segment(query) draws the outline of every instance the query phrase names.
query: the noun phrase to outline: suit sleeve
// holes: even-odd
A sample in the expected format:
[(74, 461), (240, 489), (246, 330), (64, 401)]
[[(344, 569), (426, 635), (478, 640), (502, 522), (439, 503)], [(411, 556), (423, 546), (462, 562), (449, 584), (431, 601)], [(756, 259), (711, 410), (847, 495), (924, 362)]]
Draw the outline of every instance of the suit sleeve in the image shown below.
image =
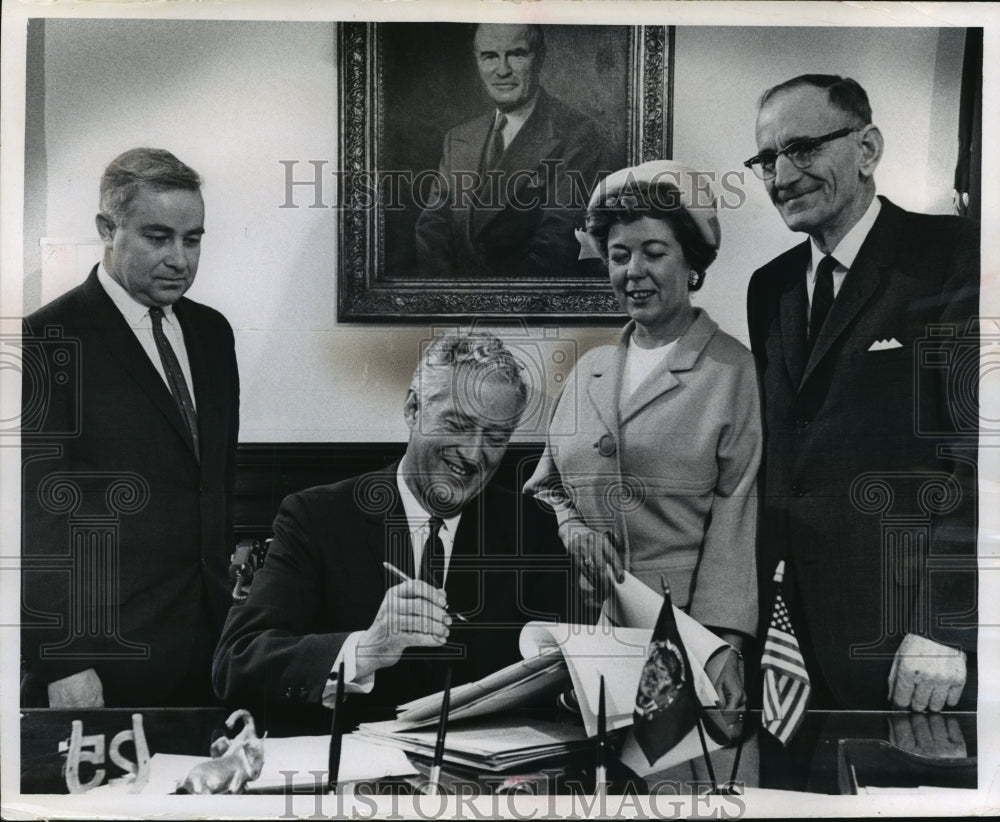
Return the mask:
[(444, 277), (454, 276), (454, 245), (452, 236), (449, 176), (451, 167), (450, 135), (446, 135), (443, 148), (443, 154), (437, 177), (433, 180), (427, 200), (427, 205), (418, 217), (415, 229), (415, 237), (418, 271), (425, 276)]
[(757, 496), (756, 482), (761, 458), (762, 444), (759, 398), (754, 370), (747, 356), (742, 365), (733, 365), (739, 371), (731, 384), (731, 395), (724, 400), (733, 413), (722, 429), (717, 452), (718, 475), (690, 609), (691, 615), (704, 624), (719, 629), (738, 631), (749, 636), (755, 636), (757, 624), (756, 534)]
[(214, 658), (213, 683), (217, 694), (229, 704), (267, 705), (291, 697), (314, 703), (320, 702), (324, 686), (341, 647), (351, 632), (315, 633), (316, 626), (324, 624), (323, 566), (319, 546), (313, 544), (307, 507), (299, 495), (292, 495), (283, 502), (274, 524), (274, 537), (263, 566), (256, 575), (247, 600), (231, 609)]
[(560, 528), (566, 525), (576, 525), (586, 528), (586, 522), (574, 505), (563, 485), (561, 475), (553, 457), (552, 438), (555, 421), (559, 408), (559, 404), (566, 397), (573, 397), (576, 393), (576, 375), (581, 363), (578, 363), (568, 378), (564, 387), (552, 408), (544, 451), (537, 467), (523, 487), (523, 493), (533, 497), (553, 511)]
[[(42, 646), (56, 646), (65, 641), (70, 617), (68, 573), (65, 567), (51, 567), (69, 558), (66, 518), (49, 510), (45, 502), (69, 491), (56, 487), (47, 493), (45, 482), (47, 477), (69, 470), (68, 447), (74, 436), (78, 436), (79, 417), (73, 410), (80, 386), (74, 379), (60, 384), (44, 366), (46, 354), (46, 326), (58, 328), (62, 334), (66, 330), (55, 320), (32, 323), (25, 319), (22, 324), (22, 407), (21, 411), (22, 501), (21, 646), (22, 672), (22, 706), (27, 707), (48, 707), (46, 684), (93, 667), (91, 659), (41, 658)], [(79, 367), (79, 345), (72, 349), (73, 366)]]
[(548, 187), (547, 201), (542, 207), (541, 220), (526, 250), (524, 264), (526, 274), (550, 274), (572, 270), (579, 255), (579, 246), (573, 230), (582, 225), (590, 193), (600, 174), (608, 169), (607, 153), (608, 139), (595, 122), (585, 121), (569, 133), (562, 156), (542, 161), (546, 176), (550, 176), (554, 186)]
[[(969, 324), (978, 315), (980, 284), (979, 225), (971, 221), (961, 219), (948, 273), (942, 291), (943, 302), (940, 320), (954, 328), (956, 336), (951, 368), (940, 374), (936, 389), (940, 420), (950, 433), (937, 447), (954, 458), (950, 460), (951, 473), (961, 490), (961, 500), (954, 511), (937, 519), (932, 534), (932, 556), (947, 557), (954, 567), (948, 572), (923, 569), (929, 592), (932, 623), (929, 627), (930, 639), (974, 653), (977, 649), (977, 530), (977, 473), (975, 465), (978, 442), (978, 427), (982, 418), (979, 412), (978, 380), (980, 343), (977, 330)], [(927, 632), (919, 613), (914, 628), (921, 633)], [(917, 378), (924, 382), (931, 375), (922, 368)]]
[(226, 546), (234, 546), (234, 528), (233, 507), (236, 473), (239, 424), (240, 384), (237, 359), (235, 353), (235, 342), (232, 328), (227, 324), (227, 354), (231, 378), (229, 382), (227, 408), (228, 412), (226, 454), (224, 485), (226, 516)]

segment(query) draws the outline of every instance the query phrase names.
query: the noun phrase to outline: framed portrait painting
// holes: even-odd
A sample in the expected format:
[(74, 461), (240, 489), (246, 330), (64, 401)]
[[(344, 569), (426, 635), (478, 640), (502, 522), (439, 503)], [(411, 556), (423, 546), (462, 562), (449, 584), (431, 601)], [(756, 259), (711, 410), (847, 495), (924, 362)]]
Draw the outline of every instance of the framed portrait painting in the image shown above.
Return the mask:
[(626, 165), (671, 156), (672, 28), (660, 26), (546, 26), (363, 22), (338, 25), (340, 137), (338, 179), (338, 321), (399, 322), (520, 316), (526, 319), (594, 322), (621, 318), (601, 260), (581, 258), (576, 231), (582, 228), (589, 195), (607, 174)]

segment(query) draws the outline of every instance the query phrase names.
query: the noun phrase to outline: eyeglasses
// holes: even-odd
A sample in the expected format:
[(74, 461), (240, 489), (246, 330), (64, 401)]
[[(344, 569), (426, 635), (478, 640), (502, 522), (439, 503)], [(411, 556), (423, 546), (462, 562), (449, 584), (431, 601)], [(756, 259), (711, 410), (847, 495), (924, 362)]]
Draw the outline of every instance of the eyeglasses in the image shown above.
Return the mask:
[(815, 160), (817, 152), (822, 145), (862, 129), (848, 127), (837, 130), (821, 136), (796, 140), (780, 151), (765, 151), (745, 161), (744, 166), (752, 170), (759, 179), (767, 181), (774, 178), (776, 173), (776, 164), (778, 157), (784, 155), (798, 169), (808, 168)]

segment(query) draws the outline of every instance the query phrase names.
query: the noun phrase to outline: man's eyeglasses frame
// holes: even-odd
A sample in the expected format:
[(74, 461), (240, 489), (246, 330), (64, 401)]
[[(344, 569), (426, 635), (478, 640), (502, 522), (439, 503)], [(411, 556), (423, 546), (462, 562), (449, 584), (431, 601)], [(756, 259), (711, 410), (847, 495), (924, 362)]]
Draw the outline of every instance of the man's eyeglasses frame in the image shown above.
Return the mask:
[(818, 148), (832, 141), (862, 130), (864, 128), (850, 127), (845, 127), (817, 137), (803, 138), (793, 141), (784, 148), (776, 152), (766, 152), (756, 155), (745, 161), (743, 165), (752, 171), (759, 179), (766, 181), (774, 178), (776, 174), (776, 164), (779, 157), (783, 155), (797, 168), (801, 170), (808, 168), (815, 161), (815, 153)]

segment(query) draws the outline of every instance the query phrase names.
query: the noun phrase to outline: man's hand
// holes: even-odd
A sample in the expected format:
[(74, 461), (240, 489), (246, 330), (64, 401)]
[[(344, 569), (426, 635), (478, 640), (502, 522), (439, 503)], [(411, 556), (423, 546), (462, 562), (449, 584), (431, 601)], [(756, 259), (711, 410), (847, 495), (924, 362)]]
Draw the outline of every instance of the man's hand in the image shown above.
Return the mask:
[(98, 675), (95, 670), (91, 668), (48, 684), (49, 708), (104, 708), (103, 687)]
[(425, 581), (411, 580), (388, 589), (373, 623), (358, 642), (356, 658), (356, 678), (361, 679), (380, 669), (395, 665), (406, 648), (441, 646), (447, 641), (451, 619), (446, 613), (447, 601), (444, 591), (434, 588)]
[(889, 741), (898, 748), (923, 756), (934, 758), (966, 758), (968, 754), (965, 740), (957, 716), (927, 715), (897, 714), (890, 717), (889, 732)]
[(575, 570), (582, 576), (581, 587), (584, 580), (591, 588), (596, 589), (602, 601), (612, 589), (613, 583), (624, 581), (624, 568), (620, 557), (616, 549), (614, 538), (611, 532), (601, 533), (576, 523), (567, 523), (559, 527), (559, 535), (570, 557)]
[(937, 712), (942, 710), (946, 705), (954, 707), (961, 696), (966, 680), (966, 656), (964, 652), (938, 643), (916, 634), (906, 634), (896, 653), (888, 679), (889, 697), (895, 708)]

